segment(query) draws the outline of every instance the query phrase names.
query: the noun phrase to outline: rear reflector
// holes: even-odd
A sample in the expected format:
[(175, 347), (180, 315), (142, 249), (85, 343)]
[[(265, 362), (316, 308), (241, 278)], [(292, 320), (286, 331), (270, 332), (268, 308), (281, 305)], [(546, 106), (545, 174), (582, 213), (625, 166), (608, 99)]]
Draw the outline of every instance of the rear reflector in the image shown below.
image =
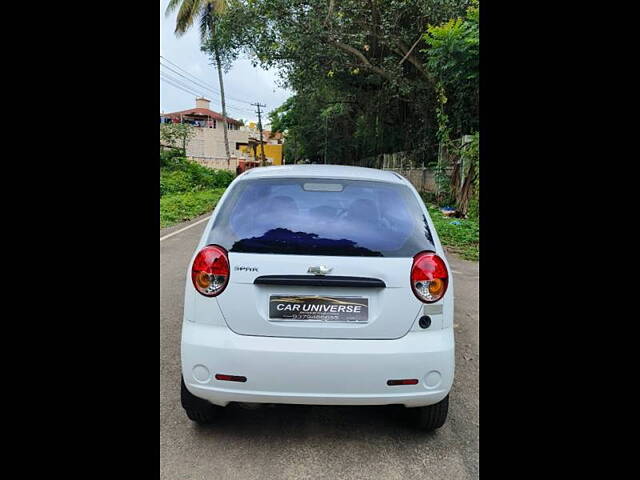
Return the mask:
[(397, 379), (395, 380), (389, 380), (387, 381), (387, 385), (391, 386), (402, 385), (413, 385), (418, 384), (418, 379)]
[(228, 381), (242, 382), (246, 382), (247, 378), (243, 376), (239, 376), (222, 374), (216, 374), (215, 377), (217, 380)]

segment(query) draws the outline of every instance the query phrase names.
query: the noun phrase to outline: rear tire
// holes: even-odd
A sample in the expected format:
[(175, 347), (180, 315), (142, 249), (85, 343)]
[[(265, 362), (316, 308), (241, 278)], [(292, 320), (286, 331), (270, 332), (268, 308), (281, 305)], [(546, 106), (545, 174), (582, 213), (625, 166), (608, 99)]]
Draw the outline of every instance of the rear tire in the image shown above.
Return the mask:
[(181, 403), (189, 419), (201, 425), (207, 425), (213, 423), (222, 411), (223, 407), (214, 405), (203, 399), (197, 397), (187, 390), (183, 377), (181, 379)]
[(414, 408), (414, 422), (417, 427), (425, 431), (432, 431), (443, 426), (446, 420), (448, 412), (449, 396), (448, 394), (443, 400), (433, 405)]

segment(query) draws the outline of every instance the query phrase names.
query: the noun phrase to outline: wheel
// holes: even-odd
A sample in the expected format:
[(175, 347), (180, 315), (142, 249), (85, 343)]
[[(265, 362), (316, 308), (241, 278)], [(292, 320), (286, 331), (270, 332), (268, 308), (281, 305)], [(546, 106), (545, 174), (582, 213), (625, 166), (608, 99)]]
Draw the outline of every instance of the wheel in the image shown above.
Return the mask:
[(421, 429), (427, 431), (431, 431), (436, 429), (442, 427), (446, 420), (448, 412), (449, 396), (448, 394), (444, 399), (437, 403), (429, 406), (413, 408), (414, 420), (416, 426)]
[(198, 398), (188, 391), (184, 382), (184, 380), (181, 376), (181, 403), (189, 419), (199, 424), (205, 425), (213, 423), (220, 414), (223, 407), (214, 405), (203, 399)]

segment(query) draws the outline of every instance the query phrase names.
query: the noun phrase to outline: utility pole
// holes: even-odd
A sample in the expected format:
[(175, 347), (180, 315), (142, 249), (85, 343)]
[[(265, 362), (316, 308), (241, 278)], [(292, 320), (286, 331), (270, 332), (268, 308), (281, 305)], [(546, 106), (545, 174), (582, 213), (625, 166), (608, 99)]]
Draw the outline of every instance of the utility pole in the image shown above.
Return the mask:
[(262, 113), (260, 109), (261, 107), (266, 108), (266, 104), (260, 104), (259, 102), (255, 102), (257, 103), (251, 105), (258, 107), (257, 108), (258, 122), (258, 127), (260, 135), (261, 154), (262, 158), (262, 166), (265, 166), (266, 160), (265, 154), (264, 152), (263, 135), (263, 131), (261, 119), (261, 113)]
[[(229, 166), (231, 157), (230, 153), (228, 137), (228, 123), (226, 109), (224, 88), (222, 76), (222, 69), (219, 54), (219, 50), (216, 48), (215, 52), (216, 64), (218, 68), (218, 72), (221, 95), (221, 101), (223, 121), (223, 130), (225, 150), (227, 161), (227, 166)], [(210, 3), (207, 7), (210, 8)]]

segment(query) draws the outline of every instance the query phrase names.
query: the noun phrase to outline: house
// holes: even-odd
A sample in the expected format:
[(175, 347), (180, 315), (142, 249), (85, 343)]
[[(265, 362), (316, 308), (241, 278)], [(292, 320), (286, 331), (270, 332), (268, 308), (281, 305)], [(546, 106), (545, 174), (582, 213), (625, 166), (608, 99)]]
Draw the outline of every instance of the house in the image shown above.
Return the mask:
[(195, 135), (189, 140), (186, 150), (187, 157), (199, 163), (212, 168), (235, 171), (241, 160), (249, 160), (246, 153), (237, 148), (241, 145), (248, 145), (249, 141), (250, 131), (237, 120), (227, 117), (228, 135), (228, 141), (230, 150), (231, 160), (227, 160), (224, 142), (223, 118), (221, 114), (210, 109), (210, 100), (201, 97), (196, 99), (196, 107), (191, 109), (175, 112), (160, 114), (160, 123), (187, 123), (195, 126)]
[[(264, 148), (264, 153), (267, 165), (283, 165), (283, 138), (282, 133), (278, 132), (273, 133), (268, 130), (263, 130), (262, 135), (262, 141)], [(250, 132), (249, 140), (247, 144), (238, 145), (238, 148), (252, 160), (257, 161), (261, 160), (262, 148), (260, 144), (260, 135), (259, 131), (254, 123), (250, 122), (247, 128)]]

